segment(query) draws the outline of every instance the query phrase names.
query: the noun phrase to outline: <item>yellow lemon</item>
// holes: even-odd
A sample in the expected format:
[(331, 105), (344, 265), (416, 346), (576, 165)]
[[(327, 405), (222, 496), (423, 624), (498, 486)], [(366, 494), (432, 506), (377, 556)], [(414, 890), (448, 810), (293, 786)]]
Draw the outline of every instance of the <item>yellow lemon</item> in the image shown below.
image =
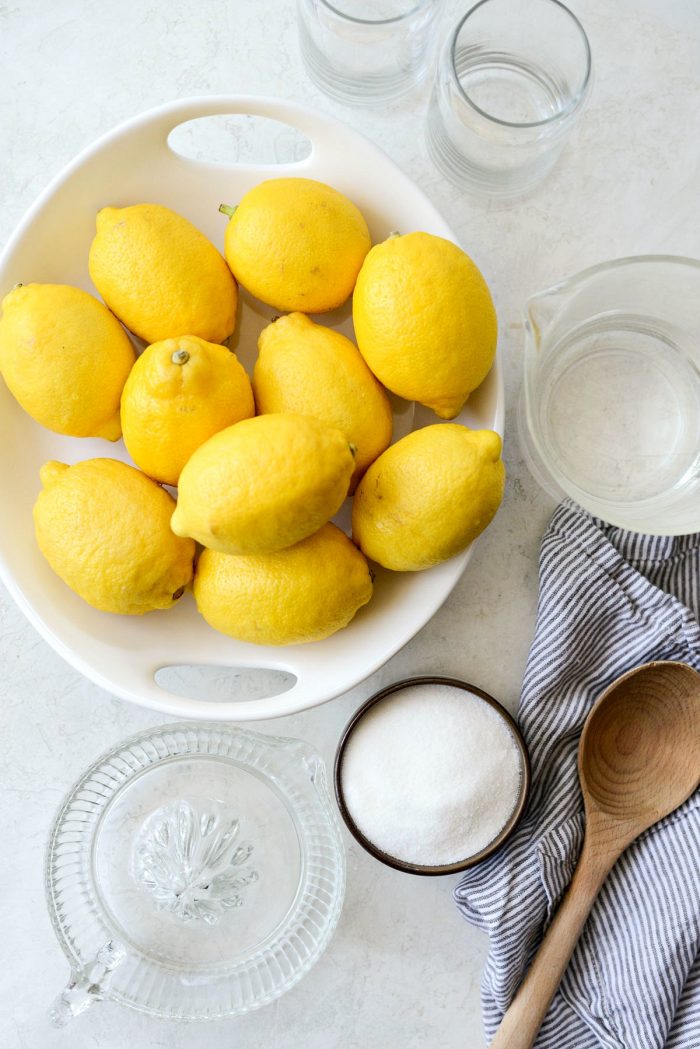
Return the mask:
[(345, 498), (354, 466), (352, 447), (343, 433), (307, 416), (281, 413), (260, 416), (240, 422), (216, 434), (197, 449), (185, 466), (180, 476), (177, 507), (172, 519), (172, 527), (176, 534), (193, 538), (210, 548), (229, 554), (265, 553), (288, 547), (316, 531), (336, 513)]
[(184, 217), (161, 205), (140, 204), (121, 208), (105, 207), (97, 214), (97, 231), (89, 253), (89, 272), (95, 286), (109, 307), (129, 329), (149, 343), (181, 335), (195, 335), (214, 343), (222, 343), (234, 331), (237, 308), (237, 287), (223, 257), (203, 234)]
[(225, 256), (237, 280), (257, 298), (279, 310), (317, 313), (329, 311), (344, 303), (352, 292), (359, 269), (371, 245), (367, 224), (358, 208), (342, 194), (324, 183), (304, 178), (281, 178), (264, 181), (245, 194), (235, 209), (222, 204), (222, 212), (232, 215), (225, 232)]
[(362, 265), (353, 296), (353, 319), (358, 346), (371, 370), (386, 387), (403, 398), (417, 401), (434, 410), (440, 418), (451, 419), (457, 415), (471, 392), (480, 385), (494, 362), (497, 338), (496, 315), (489, 290), (477, 266), (455, 243), (427, 233), (418, 232), (392, 237), (372, 249)]
[(289, 412), (312, 415), (328, 425), (340, 429), (356, 448), (355, 467), (350, 486), (351, 493), (365, 470), (390, 443), (392, 434), (392, 411), (387, 395), (370, 371), (354, 344), (342, 334), (313, 322), (302, 313), (295, 313), (279, 318), (261, 332), (258, 343), (259, 355), (253, 372), (253, 386), (258, 413)]
[(355, 494), (352, 516), (353, 537), (367, 557), (390, 569), (401, 571), (417, 571), (437, 564), (459, 553), (485, 529), (495, 515), (503, 496), (505, 472), (501, 458), (501, 437), (491, 430), (474, 431), (457, 424), (436, 424), (410, 433), (384, 452), (367, 471)]
[(372, 596), (372, 581), (366, 560), (342, 531), (329, 522), (313, 535), (288, 548), (274, 553), (243, 556), (230, 556), (211, 550), (204, 550), (198, 563), (193, 589), (200, 613), (213, 628), (240, 640), (267, 645), (287, 645), (315, 641), (329, 636), (347, 625), (360, 607), (366, 604)]
[(0, 369), (9, 389), (26, 412), (45, 427), (58, 433), (79, 437), (103, 437), (113, 441), (121, 436), (119, 405), (122, 389), (135, 359), (134, 348), (119, 322), (102, 303), (81, 289), (66, 285), (31, 284), (16, 286), (3, 300), (0, 324)]
[(248, 376), (234, 354), (225, 347), (207, 342), (194, 336), (183, 336), (151, 344), (137, 360), (124, 387), (121, 404), (121, 419), (125, 444), (136, 465), (151, 477), (163, 483), (177, 485), (181, 470), (194, 451), (215, 433), (243, 419), (254, 416), (254, 399)]
[(134, 615), (173, 606), (192, 579), (195, 545), (192, 540), (176, 537), (168, 527), (175, 502), (166, 491), (135, 468), (113, 459), (96, 458), (70, 466), (54, 461), (47, 462), (39, 472), (43, 487), (34, 506), (34, 523), (39, 548), (53, 570), (68, 586), (93, 607), (108, 612)]

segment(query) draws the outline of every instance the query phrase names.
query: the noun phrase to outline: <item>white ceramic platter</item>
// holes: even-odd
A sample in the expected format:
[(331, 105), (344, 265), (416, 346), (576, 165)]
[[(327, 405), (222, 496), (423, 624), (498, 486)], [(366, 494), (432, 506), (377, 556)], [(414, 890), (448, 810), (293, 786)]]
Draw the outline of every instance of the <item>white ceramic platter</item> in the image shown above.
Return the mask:
[[(317, 705), (353, 687), (379, 667), (429, 621), (455, 585), (470, 557), (470, 551), (423, 573), (393, 573), (378, 569), (374, 597), (346, 629), (321, 642), (284, 648), (262, 647), (232, 640), (212, 630), (199, 615), (189, 593), (173, 609), (140, 617), (117, 616), (93, 610), (63, 584), (39, 553), (33, 533), (32, 508), (39, 490), (38, 471), (50, 457), (71, 463), (99, 455), (128, 459), (122, 442), (61, 437), (44, 429), (27, 416), (0, 382), (0, 495), (4, 516), (0, 532), (0, 572), (9, 591), (38, 631), (67, 661), (104, 689), (132, 702), (178, 717), (242, 721), (285, 715)], [(87, 270), (88, 249), (94, 235), (96, 211), (106, 205), (159, 202), (185, 215), (221, 248), (226, 219), (218, 213), (219, 202), (233, 203), (261, 179), (285, 175), (310, 177), (327, 182), (349, 196), (365, 214), (375, 243), (394, 231), (423, 230), (457, 240), (431, 203), (379, 148), (338, 121), (285, 101), (253, 97), (215, 97), (180, 100), (148, 112), (120, 126), (84, 152), (57, 177), (31, 208), (0, 258), (0, 296), (18, 282), (70, 283), (94, 292)], [(169, 133), (185, 122), (218, 114), (245, 114), (277, 120), (298, 130), (311, 141), (311, 154), (295, 163), (263, 165), (204, 162), (180, 155), (169, 146)], [(197, 686), (187, 697), (159, 685), (154, 677), (162, 667), (222, 667), (231, 686), (222, 702), (197, 696)], [(498, 363), (456, 421), (472, 427), (503, 430), (503, 388)], [(257, 334), (275, 313), (243, 296), (240, 328), (231, 345), (249, 370), (254, 360)], [(291, 688), (278, 695), (249, 699), (241, 688), (242, 669), (284, 670), (297, 679)], [(395, 436), (437, 420), (433, 413), (396, 401)], [(352, 336), (349, 305), (322, 319)], [(347, 527), (347, 507), (337, 520)]]

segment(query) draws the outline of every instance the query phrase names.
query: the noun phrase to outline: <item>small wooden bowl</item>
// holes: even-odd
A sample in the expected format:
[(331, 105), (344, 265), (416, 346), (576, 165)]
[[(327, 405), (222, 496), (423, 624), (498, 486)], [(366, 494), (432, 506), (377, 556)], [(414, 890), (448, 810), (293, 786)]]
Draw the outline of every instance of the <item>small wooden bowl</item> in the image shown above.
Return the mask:
[[(334, 765), (334, 784), (336, 800), (343, 819), (348, 829), (361, 846), (375, 858), (390, 867), (408, 873), (426, 876), (445, 875), (459, 873), (481, 862), (498, 850), (515, 830), (525, 810), (529, 794), (531, 777), (529, 756), (525, 742), (516, 722), (506, 709), (493, 697), (481, 689), (461, 680), (438, 676), (421, 676), (399, 681), (379, 691), (359, 707), (345, 727), (338, 743)], [(411, 864), (384, 852), (365, 837), (352, 818), (345, 802), (342, 781), (342, 767), (346, 746), (355, 728), (370, 709), (392, 694), (406, 688), (430, 684), (460, 688), (484, 700), (497, 712), (506, 723), (514, 738), (521, 756), (521, 778), (520, 793), (512, 814), (497, 836), (483, 849), (474, 855), (450, 864), (432, 866)]]

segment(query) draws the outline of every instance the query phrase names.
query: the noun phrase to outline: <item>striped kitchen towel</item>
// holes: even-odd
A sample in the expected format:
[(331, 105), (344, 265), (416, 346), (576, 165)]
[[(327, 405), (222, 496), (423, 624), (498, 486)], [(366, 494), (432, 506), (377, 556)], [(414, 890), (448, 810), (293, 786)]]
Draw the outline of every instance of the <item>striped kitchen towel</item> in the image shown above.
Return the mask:
[[(486, 1032), (492, 1037), (570, 880), (583, 837), (583, 813), (576, 766), (579, 737), (587, 714), (599, 694), (621, 673), (650, 660), (680, 660), (700, 669), (700, 535), (671, 538), (636, 535), (602, 523), (569, 502), (558, 507), (543, 538), (540, 559), (540, 589), (536, 630), (528, 661), (518, 717), (530, 751), (534, 780), (527, 814), (507, 846), (488, 861), (463, 875), (454, 895), (465, 918), (489, 934), (490, 950), (482, 987)], [(628, 849), (606, 881), (535, 1044), (541, 1049), (700, 1049), (700, 791), (678, 810), (647, 832)]]

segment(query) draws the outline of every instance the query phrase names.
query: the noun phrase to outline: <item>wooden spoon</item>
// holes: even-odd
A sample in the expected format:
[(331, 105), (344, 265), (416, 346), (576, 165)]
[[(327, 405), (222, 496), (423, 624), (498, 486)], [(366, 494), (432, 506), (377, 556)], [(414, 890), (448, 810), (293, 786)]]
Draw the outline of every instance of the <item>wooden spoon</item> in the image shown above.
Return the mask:
[(600, 888), (618, 857), (639, 835), (679, 806), (696, 790), (700, 782), (700, 673), (681, 662), (654, 662), (636, 668), (615, 681), (599, 698), (586, 720), (579, 747), (578, 767), (586, 814), (586, 831), (583, 847), (570, 886), (517, 993), (491, 1044), (491, 1049), (531, 1049)]

